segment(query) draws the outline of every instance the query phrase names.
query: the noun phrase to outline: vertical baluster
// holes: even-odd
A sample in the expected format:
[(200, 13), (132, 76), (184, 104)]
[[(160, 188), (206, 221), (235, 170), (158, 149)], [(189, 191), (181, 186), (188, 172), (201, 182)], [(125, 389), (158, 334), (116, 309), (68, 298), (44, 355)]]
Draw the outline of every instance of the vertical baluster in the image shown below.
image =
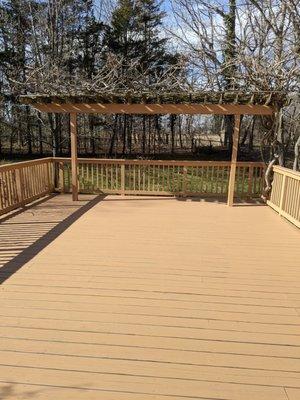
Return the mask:
[(11, 206), (10, 205), (10, 198), (9, 185), (9, 181), (8, 177), (9, 179), (8, 171), (5, 171), (5, 194), (7, 207)]
[(151, 166), (147, 165), (147, 189), (149, 193), (150, 190), (150, 167)]
[(133, 190), (135, 191), (137, 190), (136, 185), (136, 166), (134, 163), (132, 167), (133, 167)]
[(216, 168), (213, 164), (211, 167), (212, 171), (212, 194), (215, 194), (216, 188)]
[(138, 189), (140, 192), (141, 188), (141, 171), (142, 165), (139, 165), (137, 166), (138, 170)]
[(216, 170), (215, 173), (216, 186), (215, 189), (215, 194), (218, 194), (219, 192), (219, 181), (220, 177), (219, 174), (220, 176), (219, 166), (216, 166), (215, 169)]
[(6, 204), (5, 187), (5, 172), (4, 170), (1, 174), (0, 190), (2, 203), (2, 209), (4, 209), (6, 208)]
[(99, 164), (97, 163), (95, 167), (96, 169), (96, 189), (98, 193), (99, 191)]
[(248, 170), (249, 171), (248, 174), (248, 197), (250, 197), (253, 193), (252, 185), (253, 183), (253, 166), (251, 165)]
[(95, 187), (94, 176), (94, 164), (90, 164), (91, 170), (91, 184), (93, 192), (95, 191)]
[(153, 165), (152, 170), (152, 189), (153, 193), (155, 191), (155, 187), (156, 173), (156, 167), (157, 166)]
[(9, 205), (11, 206), (13, 203), (12, 191), (11, 178), (11, 171), (7, 171), (7, 179), (8, 193), (8, 197)]
[(15, 176), (16, 171), (15, 170), (11, 170), (10, 177), (11, 190), (12, 204), (16, 204), (17, 203), (16, 186), (16, 174)]
[(204, 165), (200, 166), (200, 187), (199, 191), (202, 195), (204, 191), (204, 166), (202, 166)]
[(109, 164), (110, 170), (110, 190), (114, 189), (113, 188), (113, 165), (111, 164)]
[(207, 166), (207, 193), (211, 193), (211, 167), (209, 166)]
[(107, 191), (108, 189), (108, 166), (109, 165), (105, 164), (105, 184)]
[(125, 196), (125, 164), (122, 164), (121, 167), (121, 195)]
[(31, 178), (30, 169), (31, 168), (28, 167), (24, 168), (24, 169), (26, 176), (26, 184), (28, 187), (27, 195), (27, 199), (26, 200), (30, 198), (32, 195), (32, 185)]
[(3, 172), (0, 171), (0, 210), (3, 210), (5, 208), (3, 202), (4, 198), (3, 193)]

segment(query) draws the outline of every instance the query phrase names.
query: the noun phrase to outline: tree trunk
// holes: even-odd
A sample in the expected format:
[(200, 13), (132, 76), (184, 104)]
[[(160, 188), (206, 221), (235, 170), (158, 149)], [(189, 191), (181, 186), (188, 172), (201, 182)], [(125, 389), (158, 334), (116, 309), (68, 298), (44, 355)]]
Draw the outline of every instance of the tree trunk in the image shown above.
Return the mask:
[(32, 155), (32, 137), (31, 133), (30, 116), (30, 111), (29, 106), (26, 106), (26, 130), (27, 148), (27, 153), (28, 155)]
[(119, 116), (117, 115), (115, 115), (114, 120), (113, 129), (113, 133), (111, 139), (109, 151), (109, 155), (110, 157), (112, 156), (115, 143), (116, 136), (117, 132), (117, 128)]
[(294, 171), (300, 170), (300, 134), (295, 144), (294, 151), (294, 157), (293, 170), (296, 170)]
[(170, 117), (170, 122), (171, 138), (171, 152), (172, 156), (174, 154), (175, 146), (175, 120), (176, 116), (173, 114), (171, 114)]
[(123, 118), (123, 139), (122, 154), (124, 157), (126, 150), (126, 142), (127, 126), (127, 115), (125, 114)]
[(146, 143), (146, 119), (145, 115), (143, 115), (142, 124), (142, 129), (143, 127), (142, 132), (142, 154), (145, 155)]
[(39, 152), (40, 156), (43, 156), (43, 140), (42, 131), (41, 118), (41, 114), (42, 113), (38, 112), (38, 130), (39, 146)]

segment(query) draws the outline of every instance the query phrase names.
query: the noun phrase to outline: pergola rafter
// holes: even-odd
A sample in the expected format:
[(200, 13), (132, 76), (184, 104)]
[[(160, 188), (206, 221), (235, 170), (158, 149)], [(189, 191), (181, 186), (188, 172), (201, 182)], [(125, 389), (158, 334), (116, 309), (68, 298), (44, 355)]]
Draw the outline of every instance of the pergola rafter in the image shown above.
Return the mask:
[(167, 93), (163, 94), (135, 93), (127, 92), (122, 94), (80, 95), (32, 95), (20, 96), (20, 101), (25, 104), (29, 104), (41, 112), (54, 113), (70, 113), (70, 118), (72, 173), (72, 190), (73, 200), (78, 200), (78, 182), (77, 171), (78, 167), (77, 154), (77, 113), (89, 114), (93, 113), (102, 114), (131, 114), (135, 115), (142, 114), (153, 115), (176, 114), (195, 115), (199, 114), (208, 115), (235, 115), (235, 120), (231, 164), (227, 202), (229, 206), (233, 205), (237, 158), (241, 119), (241, 115), (253, 115), (272, 116), (285, 101), (285, 96), (279, 93), (226, 93), (207, 93), (203, 92), (195, 93)]

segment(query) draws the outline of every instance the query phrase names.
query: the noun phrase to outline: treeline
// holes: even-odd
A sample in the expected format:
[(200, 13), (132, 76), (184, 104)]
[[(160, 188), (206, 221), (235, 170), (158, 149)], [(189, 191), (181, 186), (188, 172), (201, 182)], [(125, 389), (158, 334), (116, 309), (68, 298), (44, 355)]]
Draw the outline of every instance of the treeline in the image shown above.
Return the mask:
[[(245, 152), (251, 153), (260, 149), (267, 159), (279, 153), (282, 161), (297, 146), (299, 122), (299, 108), (297, 101), (299, 74), (300, 33), (299, 28), (299, 0), (271, 0), (267, 2), (230, 0), (226, 2), (197, 0), (174, 0), (163, 3), (153, 0), (0, 0), (0, 94), (2, 101), (0, 116), (0, 154), (65, 155), (69, 153), (69, 116), (39, 113), (18, 103), (18, 95), (27, 93), (70, 94), (135, 91), (170, 92), (201, 90), (228, 91), (277, 91), (291, 94), (290, 106), (285, 108), (271, 123), (257, 118), (243, 119), (241, 144)], [(174, 156), (193, 152), (197, 158), (202, 156), (201, 149), (221, 148), (230, 151), (233, 118), (211, 118), (179, 116), (130, 116), (116, 115), (107, 117), (93, 115), (79, 117), (79, 151), (84, 155), (116, 157), (121, 156), (154, 156), (164, 153)]]

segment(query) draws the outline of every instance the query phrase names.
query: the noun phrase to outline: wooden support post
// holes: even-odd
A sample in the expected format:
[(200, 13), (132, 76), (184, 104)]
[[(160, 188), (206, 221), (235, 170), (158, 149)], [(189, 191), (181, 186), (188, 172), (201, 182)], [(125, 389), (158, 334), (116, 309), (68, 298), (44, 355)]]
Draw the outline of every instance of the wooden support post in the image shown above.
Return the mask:
[(78, 166), (77, 145), (77, 113), (70, 113), (70, 122), (71, 144), (71, 160), (72, 182), (72, 197), (73, 201), (77, 201), (78, 199)]
[(236, 168), (237, 166), (237, 156), (238, 152), (239, 136), (240, 132), (241, 116), (239, 115), (235, 115), (235, 123), (234, 128), (233, 143), (232, 154), (231, 163), (230, 174), (228, 190), (228, 196), (227, 205), (229, 206), (233, 206), (235, 187)]

